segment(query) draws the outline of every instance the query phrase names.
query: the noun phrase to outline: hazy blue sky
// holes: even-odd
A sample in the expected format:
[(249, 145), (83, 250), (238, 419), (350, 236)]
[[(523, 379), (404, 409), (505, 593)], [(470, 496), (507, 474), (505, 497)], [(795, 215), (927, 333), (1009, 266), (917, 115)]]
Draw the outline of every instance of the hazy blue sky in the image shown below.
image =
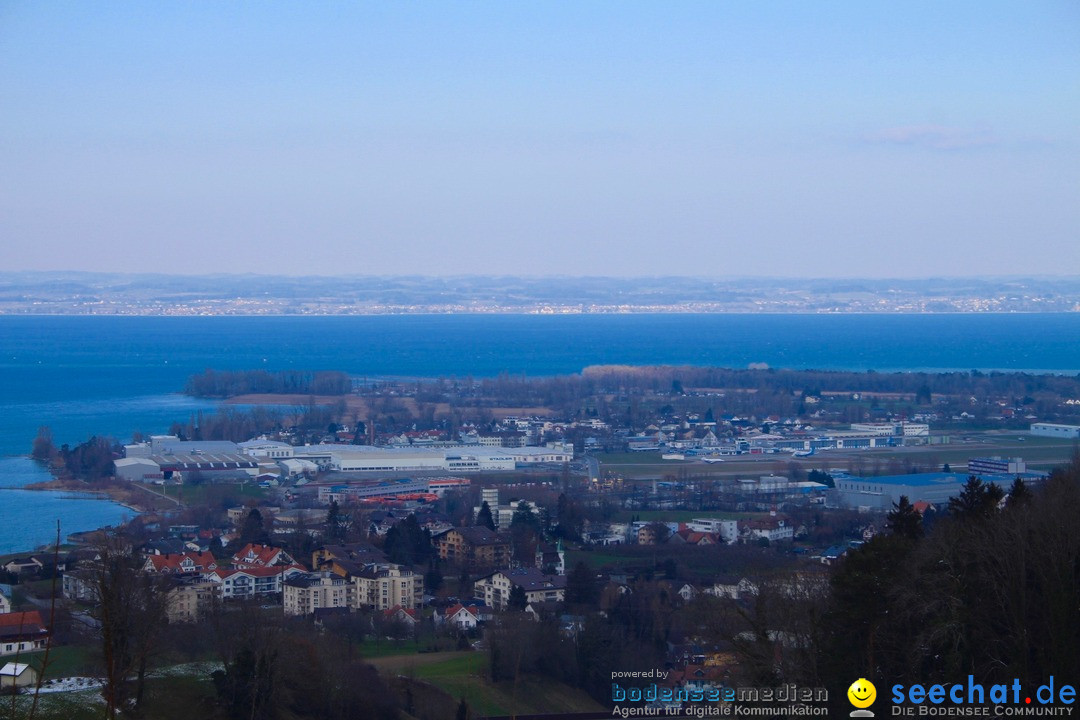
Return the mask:
[(0, 2), (0, 268), (306, 274), (404, 274), (902, 276), (1080, 272), (1080, 3), (1013, 1), (582, 2), (206, 3)]

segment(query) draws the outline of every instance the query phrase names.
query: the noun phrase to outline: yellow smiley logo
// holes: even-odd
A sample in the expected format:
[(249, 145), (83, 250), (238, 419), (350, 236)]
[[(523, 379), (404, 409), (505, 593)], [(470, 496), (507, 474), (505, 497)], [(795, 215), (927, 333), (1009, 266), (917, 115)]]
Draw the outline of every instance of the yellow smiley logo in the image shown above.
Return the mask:
[(860, 678), (849, 687), (847, 694), (849, 700), (854, 707), (862, 709), (866, 708), (873, 704), (876, 698), (876, 688), (872, 683), (864, 678)]

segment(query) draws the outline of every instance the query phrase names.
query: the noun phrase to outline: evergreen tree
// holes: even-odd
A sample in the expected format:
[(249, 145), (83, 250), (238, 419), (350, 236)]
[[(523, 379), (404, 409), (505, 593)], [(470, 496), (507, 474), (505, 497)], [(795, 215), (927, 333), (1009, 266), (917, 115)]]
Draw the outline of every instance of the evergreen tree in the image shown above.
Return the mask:
[(512, 516), (511, 525), (511, 530), (520, 527), (527, 527), (538, 531), (540, 524), (539, 518), (529, 503), (525, 501), (520, 501), (517, 506)]
[(578, 561), (567, 577), (565, 598), (568, 604), (592, 605), (597, 601), (598, 593), (594, 575), (587, 564), (582, 561)]
[(429, 593), (435, 593), (443, 586), (443, 576), (440, 569), (438, 558), (434, 558), (429, 561), (428, 571), (425, 575), (425, 585)]
[(1008, 507), (1021, 507), (1027, 504), (1031, 501), (1033, 494), (1025, 482), (1018, 476), (1015, 479), (1008, 492)]
[(333, 500), (329, 507), (326, 520), (326, 537), (329, 542), (340, 542), (344, 537), (345, 531), (345, 527), (337, 501)]
[(949, 512), (955, 517), (988, 517), (996, 511), (999, 503), (1004, 496), (1004, 491), (997, 485), (993, 483), (985, 483), (979, 478), (972, 475), (965, 484), (959, 495), (949, 499)]
[(432, 549), (429, 532), (421, 528), (414, 514), (395, 524), (387, 533), (384, 545), (384, 551), (390, 561), (397, 564), (410, 565), (426, 562), (431, 555)]
[(507, 602), (507, 609), (515, 611), (524, 611), (527, 605), (527, 597), (524, 588), (519, 585), (514, 585), (509, 594)]
[(495, 530), (495, 525), (490, 506), (486, 500), (482, 504), (480, 509), (477, 514), (475, 525), (479, 527), (486, 527), (491, 530)]
[(264, 525), (262, 515), (257, 508), (252, 508), (245, 519), (240, 532), (240, 543), (245, 545), (249, 543), (264, 544), (268, 543), (269, 537)]
[(923, 532), (921, 516), (911, 503), (906, 495), (902, 495), (898, 503), (893, 503), (893, 509), (887, 514), (887, 527), (895, 535), (912, 540), (916, 540), (922, 537)]

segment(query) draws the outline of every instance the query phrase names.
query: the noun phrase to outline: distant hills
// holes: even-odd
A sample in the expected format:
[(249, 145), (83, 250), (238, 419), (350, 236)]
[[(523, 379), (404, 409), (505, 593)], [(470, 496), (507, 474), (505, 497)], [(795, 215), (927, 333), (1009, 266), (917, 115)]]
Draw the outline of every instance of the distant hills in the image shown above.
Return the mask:
[(350, 315), (420, 313), (663, 313), (762, 312), (801, 313), (1080, 312), (1080, 276), (979, 278), (877, 279), (838, 279), (646, 277), (642, 278), (588, 277), (396, 276), (310, 277), (216, 274), (201, 276), (65, 272), (0, 272), (0, 314), (125, 315)]

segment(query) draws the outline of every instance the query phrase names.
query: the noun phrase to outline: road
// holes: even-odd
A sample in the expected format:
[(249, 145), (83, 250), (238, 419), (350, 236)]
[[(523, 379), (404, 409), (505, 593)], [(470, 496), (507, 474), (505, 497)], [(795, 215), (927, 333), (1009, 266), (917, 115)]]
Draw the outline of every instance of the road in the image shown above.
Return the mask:
[(183, 507), (181, 502), (176, 498), (170, 497), (169, 496), (155, 491), (143, 485), (136, 483), (131, 483), (131, 486), (137, 488), (154, 496), (155, 497), (170, 501), (177, 505), (178, 509)]

